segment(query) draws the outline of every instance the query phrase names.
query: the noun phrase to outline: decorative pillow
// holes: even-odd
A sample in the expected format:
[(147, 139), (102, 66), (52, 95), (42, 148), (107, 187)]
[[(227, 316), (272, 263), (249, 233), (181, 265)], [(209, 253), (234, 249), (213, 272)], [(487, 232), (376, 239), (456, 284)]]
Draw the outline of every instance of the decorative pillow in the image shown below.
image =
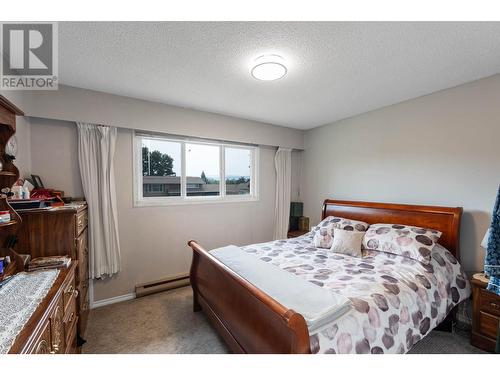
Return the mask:
[(327, 248), (331, 248), (334, 235), (334, 228), (342, 229), (348, 231), (365, 232), (369, 226), (369, 224), (364, 222), (338, 217), (333, 216), (329, 216), (320, 222), (317, 226), (313, 228), (312, 232), (314, 233), (313, 242), (315, 247)]
[(429, 264), (431, 260), (431, 253), (432, 249), (441, 236), (441, 232), (435, 230), (411, 226), (395, 224), (373, 224), (366, 233), (363, 240), (363, 248), (366, 249), (381, 251), (403, 256), (419, 261), (425, 264)]
[(313, 239), (313, 245), (318, 248), (330, 248), (332, 244), (333, 238), (333, 226), (334, 225), (330, 224), (324, 227), (320, 227), (315, 233)]
[(362, 257), (362, 251), (361, 247), (363, 239), (365, 232), (357, 231), (351, 231), (342, 229), (334, 228), (334, 235), (332, 244), (331, 249), (333, 252), (340, 253), (356, 257)]

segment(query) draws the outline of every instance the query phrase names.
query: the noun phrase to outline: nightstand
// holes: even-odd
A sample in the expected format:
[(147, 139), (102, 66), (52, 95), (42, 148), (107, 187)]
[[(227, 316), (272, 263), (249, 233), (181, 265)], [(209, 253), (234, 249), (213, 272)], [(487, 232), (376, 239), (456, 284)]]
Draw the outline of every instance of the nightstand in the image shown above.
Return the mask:
[(301, 236), (309, 232), (310, 231), (298, 230), (292, 230), (287, 232), (287, 238), (293, 238)]
[(482, 274), (476, 274), (471, 279), (473, 299), (473, 321), (471, 337), (471, 344), (485, 350), (494, 352), (497, 338), (500, 321), (500, 296), (486, 290), (487, 280)]

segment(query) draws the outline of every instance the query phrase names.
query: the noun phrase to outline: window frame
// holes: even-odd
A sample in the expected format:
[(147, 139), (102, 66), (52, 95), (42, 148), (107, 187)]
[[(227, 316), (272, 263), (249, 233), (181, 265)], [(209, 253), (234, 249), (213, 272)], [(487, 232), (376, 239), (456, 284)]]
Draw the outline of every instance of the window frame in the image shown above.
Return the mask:
[[(146, 134), (138, 132), (134, 132), (132, 141), (133, 155), (133, 199), (134, 207), (142, 207), (197, 204), (218, 203), (250, 202), (259, 200), (259, 153), (260, 151), (258, 146), (196, 138), (180, 137), (166, 135)], [(152, 139), (180, 143), (181, 147), (181, 174), (180, 172), (181, 183), (180, 196), (146, 197), (143, 196), (142, 153), (142, 139)], [(186, 144), (194, 144), (219, 146), (219, 196), (187, 196), (186, 165)], [(250, 194), (246, 195), (226, 195), (225, 160), (225, 148), (239, 148), (251, 151), (250, 182)]]

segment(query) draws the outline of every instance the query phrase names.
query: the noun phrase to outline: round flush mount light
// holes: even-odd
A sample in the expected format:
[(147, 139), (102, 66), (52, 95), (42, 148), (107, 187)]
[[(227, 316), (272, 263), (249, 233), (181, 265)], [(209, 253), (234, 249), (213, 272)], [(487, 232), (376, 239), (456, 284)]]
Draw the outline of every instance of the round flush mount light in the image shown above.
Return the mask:
[(280, 79), (284, 77), (287, 73), (287, 69), (283, 57), (273, 54), (263, 55), (255, 59), (253, 68), (251, 70), (251, 74), (255, 79), (265, 81), (271, 81)]

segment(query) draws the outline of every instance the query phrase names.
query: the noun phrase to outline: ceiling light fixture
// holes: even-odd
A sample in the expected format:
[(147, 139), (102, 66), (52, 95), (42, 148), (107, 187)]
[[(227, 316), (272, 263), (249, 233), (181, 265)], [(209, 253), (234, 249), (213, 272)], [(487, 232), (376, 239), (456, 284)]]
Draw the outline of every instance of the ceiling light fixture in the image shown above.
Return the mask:
[(264, 81), (271, 81), (280, 79), (284, 77), (287, 73), (287, 69), (283, 57), (273, 54), (263, 55), (255, 59), (253, 68), (251, 70), (251, 75), (256, 79)]

